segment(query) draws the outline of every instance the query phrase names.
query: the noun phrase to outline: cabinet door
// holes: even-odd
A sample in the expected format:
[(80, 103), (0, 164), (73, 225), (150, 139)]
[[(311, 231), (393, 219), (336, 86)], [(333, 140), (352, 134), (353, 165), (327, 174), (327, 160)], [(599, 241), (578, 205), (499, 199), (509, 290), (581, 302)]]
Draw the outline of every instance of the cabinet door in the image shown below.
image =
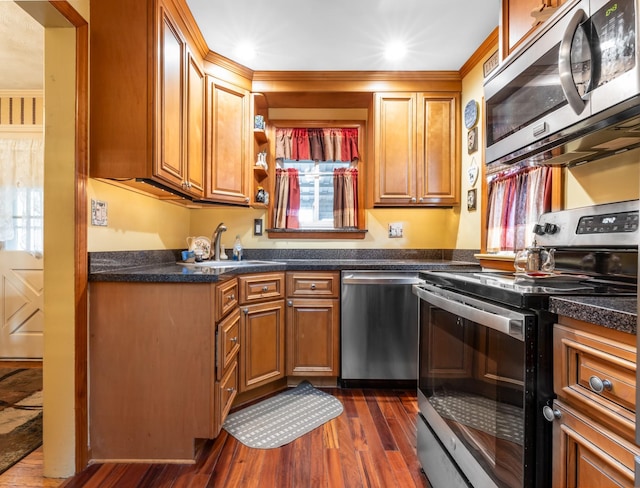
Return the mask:
[(538, 26), (536, 19), (532, 16), (532, 12), (540, 9), (541, 5), (545, 4), (551, 7), (556, 7), (562, 4), (564, 0), (546, 0), (542, 2), (539, 0), (502, 0), (501, 36), (502, 42), (502, 58), (507, 57), (525, 38), (529, 37)]
[(285, 377), (285, 332), (284, 299), (270, 302), (244, 306), (241, 310), (241, 340), (240, 391), (244, 392)]
[(178, 29), (162, 3), (159, 10), (160, 14), (158, 69), (156, 83), (157, 89), (156, 140), (154, 166), (154, 175), (160, 179), (171, 183), (178, 188), (183, 188), (184, 176), (182, 136), (184, 131), (183, 124), (183, 89), (185, 66), (184, 60), (186, 44)]
[(376, 204), (408, 204), (416, 201), (415, 186), (416, 152), (415, 136), (416, 132), (416, 93), (377, 93), (375, 97), (375, 106), (374, 139), (375, 143), (374, 158), (374, 187)]
[(452, 205), (459, 203), (459, 178), (460, 159), (459, 155), (458, 118), (459, 95), (455, 93), (422, 93), (418, 95), (417, 142), (417, 152), (416, 163), (417, 171), (416, 192), (419, 204)]
[(311, 299), (295, 298), (287, 301), (287, 376), (339, 376), (340, 323), (339, 299)]
[(248, 123), (250, 106), (249, 92), (225, 83), (209, 78), (208, 83), (208, 94), (207, 109), (210, 117), (209, 132), (207, 174), (205, 196), (207, 200), (246, 205), (249, 205), (248, 188), (248, 160), (249, 150)]
[(640, 449), (636, 446), (602, 427), (577, 411), (558, 401), (554, 401), (554, 409), (560, 418), (554, 421), (553, 432), (553, 487), (558, 488), (574, 488), (585, 487), (614, 488), (634, 486), (634, 456), (640, 455)]
[(204, 74), (196, 58), (188, 52), (187, 69), (187, 91), (186, 98), (187, 106), (186, 129), (185, 135), (186, 143), (186, 180), (185, 189), (188, 193), (196, 198), (202, 198), (204, 194), (204, 109), (205, 93)]

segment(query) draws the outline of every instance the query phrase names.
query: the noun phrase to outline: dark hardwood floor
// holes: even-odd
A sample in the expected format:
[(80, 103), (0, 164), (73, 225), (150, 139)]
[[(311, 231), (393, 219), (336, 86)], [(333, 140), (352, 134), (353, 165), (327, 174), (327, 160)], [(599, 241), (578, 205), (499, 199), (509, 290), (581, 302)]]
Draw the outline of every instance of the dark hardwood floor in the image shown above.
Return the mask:
[(376, 487), (387, 488), (430, 487), (415, 455), (417, 403), (415, 390), (359, 389), (323, 389), (341, 400), (345, 411), (338, 417), (291, 443), (280, 448), (263, 450), (248, 448), (224, 431), (214, 440), (203, 443), (195, 463), (188, 465), (164, 464), (95, 464), (62, 483), (63, 488), (87, 487), (120, 488), (162, 487), (167, 488), (230, 487), (292, 488), (307, 487)]

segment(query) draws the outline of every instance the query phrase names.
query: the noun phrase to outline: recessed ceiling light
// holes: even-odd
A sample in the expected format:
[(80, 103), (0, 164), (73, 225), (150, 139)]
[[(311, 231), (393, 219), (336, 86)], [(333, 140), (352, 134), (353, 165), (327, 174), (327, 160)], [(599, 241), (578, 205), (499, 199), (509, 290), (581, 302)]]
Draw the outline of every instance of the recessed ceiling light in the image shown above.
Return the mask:
[(238, 44), (235, 49), (235, 54), (239, 60), (244, 61), (248, 61), (253, 59), (256, 55), (256, 51), (254, 45), (250, 42), (246, 41)]
[(405, 43), (401, 41), (392, 41), (386, 46), (384, 54), (386, 59), (393, 61), (401, 59), (406, 55), (407, 49)]

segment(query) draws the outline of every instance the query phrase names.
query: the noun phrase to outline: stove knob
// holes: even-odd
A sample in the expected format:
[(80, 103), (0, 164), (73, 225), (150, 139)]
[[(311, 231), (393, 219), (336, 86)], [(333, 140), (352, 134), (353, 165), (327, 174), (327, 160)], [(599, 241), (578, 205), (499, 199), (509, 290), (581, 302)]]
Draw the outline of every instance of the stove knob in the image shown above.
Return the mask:
[(544, 227), (544, 233), (549, 234), (555, 234), (558, 230), (559, 229), (557, 225), (552, 223), (546, 223)]
[(539, 224), (535, 224), (533, 230), (533, 232), (537, 235), (544, 235), (545, 231), (543, 226)]

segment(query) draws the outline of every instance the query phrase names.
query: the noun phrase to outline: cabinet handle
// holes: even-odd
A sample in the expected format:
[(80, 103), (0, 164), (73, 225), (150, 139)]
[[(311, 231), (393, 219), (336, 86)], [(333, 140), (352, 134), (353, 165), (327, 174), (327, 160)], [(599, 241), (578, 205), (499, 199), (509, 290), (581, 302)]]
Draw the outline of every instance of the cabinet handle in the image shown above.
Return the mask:
[(235, 390), (235, 388), (231, 387), (227, 388), (226, 387), (226, 391), (229, 393), (233, 393)]
[(229, 296), (228, 294), (227, 301), (231, 301), (235, 299), (235, 295), (234, 294), (230, 294)]
[(268, 290), (268, 286), (264, 285), (266, 286), (263, 286), (262, 290), (263, 292), (267, 292)]
[(559, 419), (563, 416), (560, 410), (552, 408), (552, 407), (545, 405), (542, 410), (543, 415), (546, 420), (552, 423), (555, 419)]
[(592, 390), (597, 393), (601, 393), (605, 390), (612, 390), (612, 382), (606, 379), (603, 380), (598, 377), (594, 375), (589, 378), (589, 384)]
[(245, 197), (245, 202), (248, 203), (249, 203), (250, 200), (249, 197)]
[(316, 288), (316, 287), (315, 283), (312, 283), (310, 287), (312, 289), (310, 290), (315, 290)]
[(287, 303), (288, 306), (291, 307), (293, 306), (293, 304), (292, 300), (288, 300)]
[(249, 312), (248, 308), (244, 308), (243, 311), (243, 312), (246, 316)]
[(420, 197), (419, 200), (420, 203), (423, 203), (424, 200), (423, 197)]
[(230, 342), (235, 343), (239, 342), (238, 341), (238, 338), (236, 337), (232, 337), (231, 339), (230, 337)]
[(414, 197), (411, 198), (411, 203), (416, 203), (416, 198)]

